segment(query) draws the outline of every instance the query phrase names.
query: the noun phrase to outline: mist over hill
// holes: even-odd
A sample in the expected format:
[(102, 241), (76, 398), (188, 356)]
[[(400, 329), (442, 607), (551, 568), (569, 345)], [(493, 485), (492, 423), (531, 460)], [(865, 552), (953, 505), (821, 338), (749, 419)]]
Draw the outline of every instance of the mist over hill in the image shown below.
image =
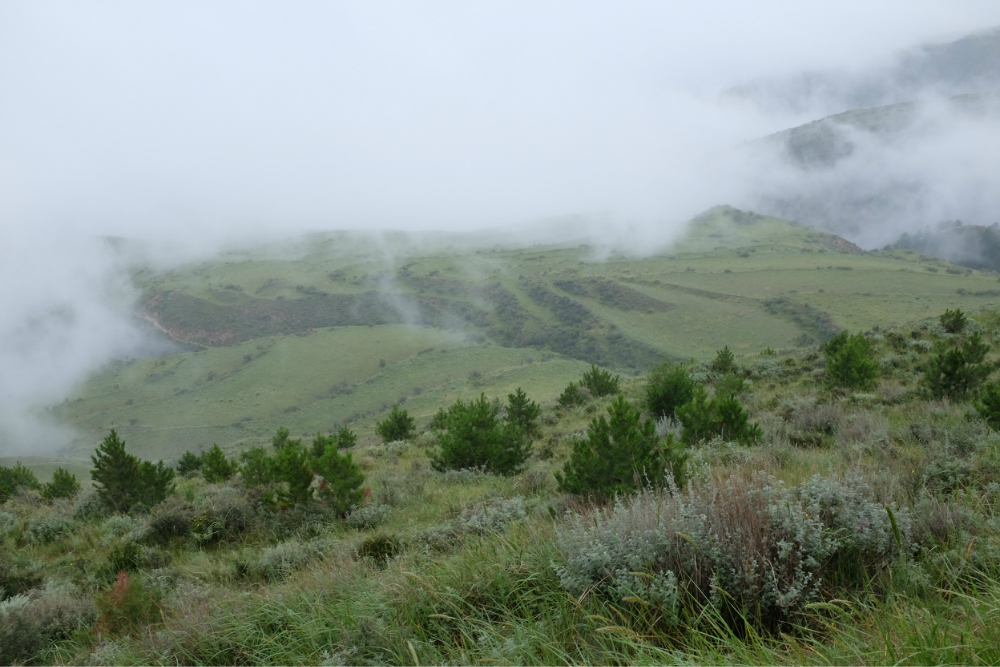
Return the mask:
[(929, 97), (948, 97), (1000, 88), (1000, 26), (947, 42), (923, 44), (904, 50), (886, 63), (870, 65), (854, 70), (822, 70), (804, 71), (790, 76), (760, 79), (728, 89), (723, 95), (728, 98), (748, 102), (770, 111), (790, 111), (796, 113), (819, 113), (823, 115), (854, 109), (884, 106)]

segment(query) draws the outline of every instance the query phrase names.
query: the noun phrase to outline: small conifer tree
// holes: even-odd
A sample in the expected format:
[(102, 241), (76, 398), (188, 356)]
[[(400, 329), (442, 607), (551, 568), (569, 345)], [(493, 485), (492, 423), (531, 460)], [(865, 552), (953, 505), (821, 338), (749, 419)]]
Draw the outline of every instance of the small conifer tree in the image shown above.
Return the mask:
[(521, 426), (508, 419), (502, 420), (498, 418), (500, 404), (486, 399), (484, 394), (477, 400), (465, 402), (460, 399), (449, 408), (444, 424), (444, 430), (438, 436), (438, 447), (436, 451), (430, 452), (432, 467), (440, 471), (480, 467), (491, 473), (510, 476), (522, 470), (532, 451)]
[(978, 400), (974, 402), (974, 406), (979, 414), (993, 430), (1000, 430), (1000, 382), (995, 382), (985, 386), (981, 392)]
[(211, 483), (217, 483), (226, 481), (238, 471), (238, 466), (236, 462), (228, 459), (217, 444), (214, 444), (212, 449), (202, 454), (201, 459), (201, 468), (205, 481)]
[(616, 375), (612, 375), (609, 371), (603, 369), (599, 369), (596, 365), (592, 365), (591, 369), (583, 374), (580, 384), (588, 389), (594, 397), (601, 397), (616, 394), (620, 391), (620, 377)]
[(869, 389), (873, 387), (879, 374), (878, 362), (874, 359), (870, 341), (860, 332), (851, 336), (846, 330), (839, 333), (826, 343), (823, 349), (826, 356), (826, 366), (827, 382), (830, 386), (851, 389)]
[(712, 369), (717, 372), (723, 374), (731, 373), (735, 371), (735, 359), (734, 355), (726, 345), (722, 350), (719, 350), (712, 364)]
[(59, 467), (54, 472), (52, 481), (43, 485), (41, 493), (43, 497), (50, 500), (60, 498), (68, 498), (76, 495), (80, 491), (81, 486), (75, 475), (71, 473), (63, 468)]
[(202, 463), (202, 458), (186, 450), (179, 460), (176, 467), (177, 473), (183, 476), (201, 469)]
[(533, 440), (541, 436), (541, 429), (538, 423), (538, 419), (541, 414), (541, 408), (537, 403), (529, 399), (520, 387), (513, 393), (508, 395), (507, 415), (506, 419), (512, 424), (520, 428), (527, 439)]
[(388, 442), (411, 439), (415, 433), (415, 422), (405, 409), (402, 410), (395, 404), (386, 419), (377, 423), (375, 431), (385, 442)]
[(683, 484), (686, 453), (669, 437), (664, 447), (660, 446), (654, 423), (651, 419), (641, 420), (639, 410), (620, 394), (609, 407), (607, 419), (602, 415), (591, 422), (586, 439), (576, 440), (571, 458), (564, 465), (562, 473), (556, 473), (559, 491), (581, 495), (593, 495), (601, 499), (634, 491), (647, 480), (655, 483), (663, 478), (665, 470), (669, 470), (678, 484)]
[(584, 404), (587, 399), (580, 390), (576, 382), (570, 382), (564, 390), (557, 400), (561, 407), (566, 408)]
[(90, 475), (97, 486), (98, 495), (108, 508), (117, 512), (127, 512), (140, 503), (148, 507), (161, 503), (172, 490), (172, 482), (175, 472), (172, 468), (166, 467), (161, 460), (157, 464), (147, 461), (141, 461), (135, 456), (125, 451), (125, 442), (118, 437), (116, 432), (113, 428), (92, 457), (93, 467)]
[(354, 463), (350, 453), (342, 454), (337, 451), (337, 447), (329, 446), (321, 457), (313, 461), (313, 471), (322, 478), (319, 488), (319, 495), (337, 515), (344, 516), (364, 498), (363, 482), (365, 478), (358, 465)]
[(693, 397), (695, 383), (686, 370), (680, 366), (671, 367), (668, 363), (660, 366), (649, 375), (646, 386), (646, 405), (652, 415), (659, 417), (674, 417), (677, 408), (689, 402)]
[(948, 309), (940, 316), (939, 320), (941, 324), (948, 333), (959, 334), (963, 332), (968, 324), (968, 318), (960, 309), (956, 308), (955, 310)]
[(985, 356), (991, 347), (982, 340), (980, 333), (976, 331), (966, 339), (961, 348), (940, 344), (935, 353), (926, 363), (923, 382), (926, 390), (934, 398), (950, 398), (954, 400), (961, 400), (975, 394), (989, 375), (992, 368), (985, 363)]
[(12, 467), (8, 467), (0, 466), (0, 505), (4, 502), (21, 487), (36, 490), (42, 488), (34, 473), (19, 461)]

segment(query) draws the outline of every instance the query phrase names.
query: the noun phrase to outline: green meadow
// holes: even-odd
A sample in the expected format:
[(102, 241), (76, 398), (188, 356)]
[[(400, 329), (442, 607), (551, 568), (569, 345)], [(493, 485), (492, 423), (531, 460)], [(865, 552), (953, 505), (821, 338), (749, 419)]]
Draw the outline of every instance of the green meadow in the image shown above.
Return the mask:
[(217, 260), (186, 265), (158, 273), (137, 266), (134, 275), (143, 314), (177, 339), (199, 350), (154, 359), (120, 360), (109, 365), (48, 413), (75, 431), (74, 445), (59, 456), (68, 465), (87, 460), (94, 444), (113, 426), (143, 456), (173, 460), (185, 450), (200, 451), (216, 443), (229, 452), (266, 441), (281, 424), (296, 434), (327, 432), (349, 423), (365, 441), (374, 438), (374, 424), (392, 404), (405, 404), (423, 426), (439, 407), (459, 397), (504, 396), (519, 385), (550, 405), (567, 383), (592, 363), (628, 375), (644, 373), (664, 358), (703, 360), (725, 345), (743, 355), (767, 348), (793, 349), (822, 342), (838, 331), (902, 326), (958, 306), (970, 312), (1000, 303), (1000, 284), (995, 273), (970, 270), (906, 250), (864, 252), (842, 239), (794, 223), (718, 206), (695, 219), (676, 244), (655, 255), (635, 257), (585, 246), (513, 246), (477, 236), (314, 234), (301, 240), (221, 254)]

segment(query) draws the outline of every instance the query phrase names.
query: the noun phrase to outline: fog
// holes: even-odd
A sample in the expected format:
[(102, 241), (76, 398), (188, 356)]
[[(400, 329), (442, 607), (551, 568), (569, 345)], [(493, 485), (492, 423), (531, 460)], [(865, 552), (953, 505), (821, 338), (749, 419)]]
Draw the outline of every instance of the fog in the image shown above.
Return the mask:
[[(712, 204), (765, 205), (791, 192), (824, 193), (813, 177), (772, 161), (769, 179), (739, 160), (742, 143), (848, 108), (840, 89), (802, 104), (778, 104), (723, 92), (754, 81), (790, 81), (804, 72), (825, 72), (842, 82), (889, 70), (915, 45), (953, 40), (1000, 24), (1000, 6), (993, 2), (681, 3), (647, 2), (343, 2), (7, 2), (0, 4), (0, 324), (0, 454), (57, 447), (60, 435), (43, 429), (29, 409), (65, 397), (77, 382), (111, 358), (142, 353), (143, 337), (134, 326), (127, 258), (92, 239), (106, 234), (143, 240), (157, 265), (212, 253), (221, 247), (325, 229), (472, 230), (506, 228), (537, 233), (536, 220), (578, 214), (586, 224), (569, 226), (591, 242), (628, 251), (662, 248), (683, 231), (683, 222)], [(993, 127), (968, 123), (955, 143), (946, 132), (879, 164), (912, 180), (938, 183), (916, 217), (954, 218), (945, 202), (979, 197), (976, 215), (995, 204), (981, 193), (996, 173)], [(850, 191), (849, 172), (823, 177)], [(899, 214), (892, 227), (911, 223)]]

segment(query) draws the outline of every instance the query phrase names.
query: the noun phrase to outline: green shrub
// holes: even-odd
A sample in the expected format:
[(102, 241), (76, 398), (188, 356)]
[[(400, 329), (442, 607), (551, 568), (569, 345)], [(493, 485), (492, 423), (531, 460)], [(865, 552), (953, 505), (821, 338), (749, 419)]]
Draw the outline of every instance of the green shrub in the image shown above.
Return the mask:
[(879, 364), (873, 357), (870, 341), (860, 332), (852, 336), (845, 330), (837, 334), (823, 346), (826, 362), (827, 383), (831, 386), (859, 390), (873, 388), (879, 373)]
[(556, 568), (562, 585), (575, 597), (591, 591), (622, 604), (637, 600), (668, 624), (679, 625), (685, 620), (685, 610), (695, 614), (711, 605), (736, 630), (745, 632), (747, 622), (753, 627), (774, 629), (789, 621), (804, 620), (808, 605), (838, 590), (825, 585), (829, 580), (863, 594), (873, 576), (909, 547), (910, 520), (907, 513), (878, 503), (871, 488), (857, 481), (838, 482), (816, 479), (790, 491), (771, 478), (759, 474), (750, 479), (738, 475), (716, 482), (692, 482), (687, 490), (643, 490), (633, 497), (618, 497), (612, 507), (573, 517), (558, 530), (558, 543), (565, 562)]
[(763, 432), (759, 426), (750, 422), (749, 415), (742, 407), (735, 395), (722, 396), (717, 395), (710, 400), (704, 387), (699, 385), (695, 389), (692, 401), (677, 409), (677, 417), (683, 428), (681, 440), (684, 444), (689, 445), (715, 437), (721, 437), (730, 441), (748, 443), (760, 440), (763, 436)]
[(118, 438), (116, 431), (112, 429), (91, 458), (94, 466), (91, 473), (101, 499), (110, 510), (120, 512), (127, 512), (140, 503), (148, 507), (160, 503), (173, 488), (171, 483), (175, 473), (173, 469), (166, 467), (161, 460), (156, 464), (141, 460), (125, 451), (125, 442)]
[(366, 505), (358, 507), (349, 513), (346, 518), (346, 522), (352, 527), (359, 530), (368, 530), (376, 527), (385, 522), (392, 509), (389, 505), (377, 504), (375, 505)]
[(76, 499), (73, 506), (73, 517), (79, 520), (86, 520), (98, 518), (102, 518), (108, 515), (111, 511), (101, 499), (97, 489), (92, 486), (80, 492)]
[(538, 420), (541, 414), (541, 408), (536, 402), (529, 400), (522, 388), (517, 388), (515, 393), (509, 394), (506, 415), (507, 421), (521, 430), (525, 437), (531, 441), (541, 436), (541, 430)]
[(75, 632), (92, 627), (99, 617), (93, 602), (69, 586), (53, 586), (27, 594), (15, 595), (0, 602), (0, 664), (45, 664), (51, 659), (41, 653), (55, 642), (70, 638)]
[(322, 556), (328, 548), (327, 543), (318, 541), (304, 542), (294, 538), (251, 554), (242, 554), (236, 565), (237, 574), (247, 579), (262, 581), (274, 581), (282, 579), (303, 568), (310, 562)]
[(586, 403), (586, 396), (580, 390), (579, 386), (574, 382), (570, 382), (558, 398), (558, 402), (563, 408), (568, 408)]
[(75, 522), (69, 517), (56, 515), (43, 518), (35, 519), (28, 524), (24, 531), (23, 538), (30, 544), (46, 544), (55, 542), (72, 533), (75, 527)]
[(319, 486), (319, 495), (337, 515), (344, 516), (361, 501), (364, 496), (364, 490), (362, 486), (365, 478), (359, 467), (353, 462), (351, 453), (340, 454), (335, 447), (326, 447), (324, 455), (318, 459), (314, 460), (313, 467), (314, 472), (323, 478)]
[(490, 401), (482, 394), (480, 398), (467, 403), (459, 399), (449, 408), (445, 424), (446, 429), (438, 435), (438, 449), (429, 453), (433, 469), (440, 471), (482, 467), (486, 472), (503, 475), (512, 475), (522, 470), (532, 450), (521, 427), (507, 419), (498, 419), (499, 403)]
[(974, 402), (974, 407), (986, 423), (994, 430), (1000, 430), (1000, 382), (995, 382), (985, 386), (980, 393), (978, 400)]
[(343, 426), (337, 433), (324, 436), (318, 433), (314, 439), (311, 450), (312, 456), (317, 459), (322, 457), (328, 447), (333, 447), (339, 450), (354, 448), (357, 442), (357, 435), (346, 426)]
[(723, 349), (718, 351), (716, 356), (712, 363), (712, 370), (721, 374), (727, 374), (735, 372), (735, 358), (733, 353), (729, 349), (727, 345)]
[(403, 551), (403, 544), (396, 536), (379, 533), (363, 540), (358, 549), (358, 557), (363, 560), (369, 560), (383, 565)]
[(195, 507), (187, 501), (175, 495), (168, 498), (163, 502), (152, 508), (148, 522), (149, 528), (148, 536), (157, 543), (166, 544), (176, 538), (183, 538), (188, 536), (190, 532), (190, 520), (196, 513)]
[(959, 334), (964, 331), (968, 323), (968, 318), (960, 309), (956, 308), (955, 310), (948, 309), (940, 316), (939, 320), (941, 324), (948, 333)]
[(480, 534), (491, 532), (502, 532), (514, 523), (525, 519), (527, 515), (523, 497), (517, 496), (510, 498), (499, 497), (477, 503), (471, 507), (464, 509), (453, 522), (453, 527), (460, 532)]
[(937, 346), (935, 354), (926, 362), (923, 383), (925, 390), (934, 398), (950, 398), (954, 400), (961, 400), (975, 394), (991, 372), (991, 368), (984, 363), (986, 355), (990, 348), (981, 338), (978, 330), (967, 338), (961, 348), (948, 346), (941, 344)]
[[(300, 439), (285, 442), (278, 450), (275, 456), (270, 458), (270, 478), (277, 486), (276, 493), (279, 504), (286, 506), (304, 503), (312, 498), (311, 485), (314, 477), (310, 453), (302, 444)], [(331, 447), (330, 451), (336, 452)]]
[(390, 442), (402, 440), (410, 440), (415, 434), (415, 422), (406, 410), (401, 410), (398, 405), (394, 405), (390, 413), (385, 420), (380, 421), (376, 425), (376, 434), (382, 438), (384, 442)]
[(688, 372), (682, 366), (675, 366), (671, 367), (667, 364), (663, 364), (651, 373), (647, 379), (646, 388), (646, 405), (649, 411), (658, 418), (665, 417), (675, 418), (677, 408), (689, 402), (693, 397), (695, 385)]
[(186, 450), (179, 460), (176, 467), (177, 473), (182, 476), (187, 475), (201, 469), (202, 463), (202, 458)]
[(0, 504), (4, 503), (10, 497), (20, 488), (25, 488), (37, 490), (41, 489), (41, 486), (33, 472), (19, 461), (12, 467), (0, 466)]
[(236, 462), (228, 459), (217, 444), (213, 444), (213, 448), (201, 455), (201, 471), (206, 482), (211, 483), (217, 483), (226, 481), (239, 471)]
[(603, 369), (599, 369), (596, 365), (592, 365), (591, 369), (583, 374), (580, 384), (588, 389), (594, 397), (599, 397), (616, 394), (620, 391), (620, 378), (616, 375), (613, 376), (609, 371)]
[(271, 459), (263, 447), (255, 446), (240, 453), (241, 464), (241, 473), (244, 485), (250, 487), (266, 486), (272, 484), (274, 480), (271, 463)]
[(623, 396), (618, 396), (609, 407), (608, 420), (602, 415), (591, 422), (586, 439), (573, 442), (573, 453), (564, 466), (562, 473), (556, 473), (559, 491), (581, 495), (593, 495), (602, 498), (633, 491), (648, 480), (656, 484), (662, 479), (666, 468), (674, 475), (678, 484), (683, 483), (683, 469), (687, 457), (673, 441), (672, 436), (668, 436), (665, 446), (660, 446), (655, 424), (651, 419), (641, 420), (639, 411)]
[(41, 491), (43, 497), (49, 500), (60, 498), (69, 498), (75, 496), (82, 488), (75, 475), (60, 467), (54, 471), (52, 481), (43, 485)]

